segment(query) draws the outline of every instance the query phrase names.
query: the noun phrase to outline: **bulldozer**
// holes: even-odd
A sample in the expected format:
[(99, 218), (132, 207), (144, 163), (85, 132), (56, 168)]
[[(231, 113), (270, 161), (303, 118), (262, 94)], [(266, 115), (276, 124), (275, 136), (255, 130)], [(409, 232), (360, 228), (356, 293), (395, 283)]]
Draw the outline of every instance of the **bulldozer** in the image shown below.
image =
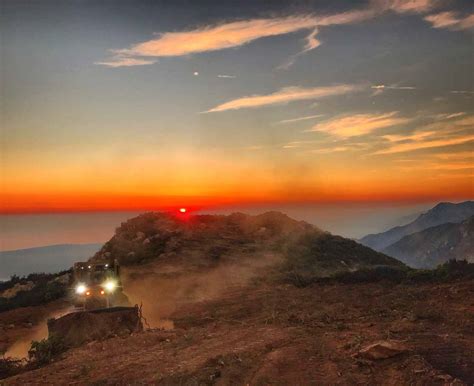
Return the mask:
[(143, 330), (141, 309), (136, 305), (131, 307), (126, 296), (123, 292), (120, 277), (120, 267), (117, 260), (102, 262), (76, 262), (73, 267), (73, 285), (71, 289), (71, 298), (74, 309), (69, 313), (60, 317), (48, 319), (48, 335), (58, 337), (69, 347), (79, 346), (93, 340), (100, 340), (112, 336), (122, 336)]
[(89, 310), (103, 308), (108, 308), (120, 305), (127, 305), (127, 298), (123, 293), (120, 278), (120, 267), (116, 259), (110, 262), (78, 262), (74, 264), (73, 271), (73, 300), (74, 306), (78, 309)]

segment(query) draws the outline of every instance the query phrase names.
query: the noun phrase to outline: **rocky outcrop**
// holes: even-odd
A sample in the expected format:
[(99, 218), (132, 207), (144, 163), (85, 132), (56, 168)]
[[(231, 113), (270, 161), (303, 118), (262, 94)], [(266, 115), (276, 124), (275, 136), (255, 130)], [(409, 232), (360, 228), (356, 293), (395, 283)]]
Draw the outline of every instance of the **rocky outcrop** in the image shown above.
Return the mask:
[(363, 348), (358, 352), (358, 356), (367, 359), (374, 360), (378, 360), (385, 359), (400, 355), (408, 351), (408, 347), (404, 343), (396, 341), (378, 341)]

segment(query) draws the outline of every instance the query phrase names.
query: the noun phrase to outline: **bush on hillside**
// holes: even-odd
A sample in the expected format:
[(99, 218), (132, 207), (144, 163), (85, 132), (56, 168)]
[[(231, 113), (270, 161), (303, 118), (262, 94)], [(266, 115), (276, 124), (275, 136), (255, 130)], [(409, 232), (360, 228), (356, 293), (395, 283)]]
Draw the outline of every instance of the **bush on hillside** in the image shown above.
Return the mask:
[(32, 342), (30, 350), (28, 351), (29, 359), (39, 365), (49, 364), (52, 360), (62, 353), (68, 349), (66, 345), (61, 338), (56, 335), (52, 335), (46, 339), (42, 339), (41, 341), (34, 341)]
[(9, 289), (18, 284), (24, 284), (28, 282), (33, 282), (34, 286), (31, 290), (18, 292), (14, 297), (8, 298), (0, 297), (0, 312), (9, 310), (21, 307), (34, 306), (50, 302), (63, 297), (67, 295), (68, 285), (59, 281), (55, 281), (55, 279), (69, 272), (70, 271), (65, 271), (55, 274), (36, 273), (20, 278), (17, 276), (13, 276), (11, 280), (4, 283), (3, 290)]
[(13, 376), (21, 372), (21, 371), (23, 367), (23, 362), (20, 360), (8, 357), (2, 357), (4, 358), (0, 358), (0, 380), (6, 378)]
[(354, 271), (338, 272), (332, 275), (325, 277), (320, 277), (301, 274), (295, 271), (290, 271), (285, 274), (284, 281), (292, 284), (298, 287), (304, 287), (316, 283), (343, 283), (347, 284), (352, 283), (367, 283), (385, 281), (393, 283), (405, 283), (409, 284), (422, 283), (436, 283), (447, 282), (457, 280), (474, 280), (474, 263), (470, 263), (465, 260), (450, 260), (432, 270), (422, 270), (407, 268), (384, 266), (377, 266), (373, 268), (367, 268)]

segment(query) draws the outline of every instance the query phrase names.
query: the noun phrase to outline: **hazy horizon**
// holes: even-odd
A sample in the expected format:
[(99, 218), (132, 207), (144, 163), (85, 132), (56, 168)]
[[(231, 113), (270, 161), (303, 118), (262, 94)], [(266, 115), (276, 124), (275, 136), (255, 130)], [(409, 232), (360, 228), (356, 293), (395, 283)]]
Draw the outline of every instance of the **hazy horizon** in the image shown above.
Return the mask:
[[(69, 213), (0, 215), (0, 250), (4, 251), (70, 243), (75, 244), (104, 243), (112, 237), (115, 229), (124, 221), (143, 212), (98, 212), (96, 213)], [(369, 233), (377, 233), (397, 225), (401, 225), (412, 220), (419, 214), (437, 203), (387, 204), (371, 205), (367, 204), (299, 205), (261, 206), (231, 207), (212, 210), (205, 210), (194, 212), (198, 214), (228, 214), (234, 212), (242, 212), (250, 214), (257, 214), (272, 210), (279, 210), (296, 219), (306, 221), (332, 233), (351, 238), (359, 238)]]

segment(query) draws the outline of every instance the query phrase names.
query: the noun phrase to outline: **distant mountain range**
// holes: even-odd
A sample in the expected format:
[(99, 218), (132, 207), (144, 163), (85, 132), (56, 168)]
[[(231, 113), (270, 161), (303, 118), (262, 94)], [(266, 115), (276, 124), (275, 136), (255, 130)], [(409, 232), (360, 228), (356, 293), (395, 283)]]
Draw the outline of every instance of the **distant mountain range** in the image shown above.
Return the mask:
[(474, 201), (467, 201), (458, 204), (448, 203), (441, 203), (419, 216), (413, 221), (405, 225), (395, 227), (385, 232), (365, 236), (359, 242), (376, 250), (397, 258), (414, 267), (432, 268), (441, 263), (451, 258), (463, 259), (472, 256), (473, 244), (462, 235), (470, 233), (472, 224), (471, 220), (464, 221), (474, 216)]
[(384, 253), (400, 260), (406, 264), (415, 268), (431, 268), (443, 263), (450, 259), (465, 259), (470, 262), (474, 262), (474, 216), (472, 216), (461, 223), (447, 223), (426, 229), (422, 231), (406, 236), (383, 250)]
[(447, 223), (459, 223), (463, 221), (474, 214), (474, 201), (467, 201), (458, 204), (448, 203), (440, 203), (425, 213), (422, 214), (415, 220), (405, 225), (395, 227), (387, 231), (381, 233), (368, 235), (359, 240), (360, 243), (379, 251), (383, 250), (392, 244), (398, 241), (405, 236), (418, 232), (431, 227)]
[(4, 280), (15, 274), (21, 276), (39, 272), (52, 273), (67, 269), (71, 267), (75, 261), (86, 260), (93, 255), (101, 248), (102, 244), (96, 243), (91, 244), (67, 244), (55, 245), (24, 249), (0, 252), (0, 280)]

